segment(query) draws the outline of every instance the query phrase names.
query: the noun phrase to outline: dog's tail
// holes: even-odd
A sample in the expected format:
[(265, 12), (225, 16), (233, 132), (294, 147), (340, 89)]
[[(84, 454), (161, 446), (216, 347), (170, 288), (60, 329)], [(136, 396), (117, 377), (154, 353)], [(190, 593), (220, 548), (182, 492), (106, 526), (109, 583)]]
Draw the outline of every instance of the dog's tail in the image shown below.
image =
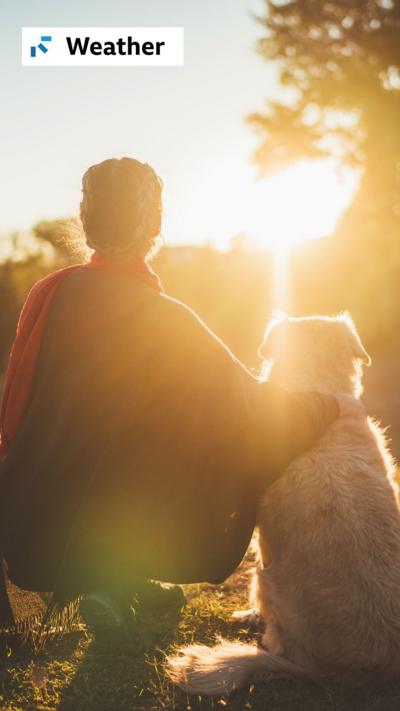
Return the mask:
[(252, 645), (239, 642), (222, 641), (212, 648), (202, 645), (192, 645), (180, 649), (176, 655), (167, 658), (166, 671), (170, 679), (181, 688), (191, 694), (218, 695), (229, 694), (245, 685), (254, 672), (269, 672), (281, 675), (313, 677), (312, 673), (283, 657), (273, 655), (264, 650)]

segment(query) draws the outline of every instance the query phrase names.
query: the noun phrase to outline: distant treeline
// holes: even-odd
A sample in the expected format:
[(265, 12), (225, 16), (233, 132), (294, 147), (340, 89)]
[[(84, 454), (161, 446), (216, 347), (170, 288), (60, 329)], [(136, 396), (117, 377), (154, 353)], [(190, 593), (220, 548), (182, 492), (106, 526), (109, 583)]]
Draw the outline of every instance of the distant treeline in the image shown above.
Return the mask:
[[(275, 276), (273, 256), (269, 252), (251, 251), (235, 243), (229, 252), (219, 252), (209, 247), (164, 247), (153, 261), (153, 266), (159, 273), (167, 293), (182, 300), (194, 309), (246, 364), (255, 367), (258, 361), (256, 353), (266, 324), (277, 304), (274, 293)], [(363, 250), (338, 236), (304, 243), (290, 253), (288, 268), (288, 309), (292, 315), (316, 313), (330, 314), (349, 309), (368, 348), (376, 353), (391, 344), (400, 343), (398, 324), (400, 320), (400, 302), (397, 278), (400, 261), (400, 241), (399, 253), (388, 260), (386, 255), (373, 254), (364, 246)], [(27, 253), (23, 259), (10, 259), (0, 265), (0, 293), (2, 308), (0, 315), (0, 370), (4, 369), (9, 349), (14, 336), (19, 311), (29, 289), (35, 281), (48, 272), (78, 259), (64, 247), (54, 249), (54, 259), (39, 252), (35, 255)], [(47, 241), (50, 228), (51, 223), (47, 223)]]
[[(400, 372), (398, 365), (400, 354), (400, 305), (398, 279), (400, 259), (400, 246), (389, 256), (386, 250), (379, 251), (374, 243), (364, 242), (362, 250), (356, 240), (337, 236), (305, 243), (292, 252), (289, 265), (288, 284), (291, 314), (299, 315), (315, 313), (332, 314), (342, 310), (350, 310), (366, 348), (373, 358), (373, 366), (365, 372), (366, 400), (369, 411), (390, 427), (395, 451), (400, 457), (400, 423), (398, 417), (400, 402)], [(166, 292), (188, 304), (248, 367), (257, 369), (260, 363), (257, 353), (266, 324), (277, 304), (274, 293), (274, 259), (268, 252), (247, 251), (244, 246), (234, 242), (231, 251), (222, 253), (207, 247), (177, 247), (163, 248), (152, 263), (159, 274)], [(77, 253), (70, 254), (64, 245), (60, 248), (52, 246), (50, 252), (27, 253), (18, 259), (10, 259), (0, 265), (0, 380), (4, 373), (21, 306), (32, 284), (50, 271), (77, 260)], [(48, 242), (53, 243), (54, 232), (50, 223), (45, 223)]]

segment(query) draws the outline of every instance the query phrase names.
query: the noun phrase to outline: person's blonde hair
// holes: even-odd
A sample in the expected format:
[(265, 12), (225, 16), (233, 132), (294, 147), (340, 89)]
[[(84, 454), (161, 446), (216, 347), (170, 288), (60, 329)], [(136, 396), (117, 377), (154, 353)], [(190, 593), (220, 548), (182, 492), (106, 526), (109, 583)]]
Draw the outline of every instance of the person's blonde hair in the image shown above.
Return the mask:
[(82, 185), (83, 196), (80, 207), (80, 216), (88, 247), (102, 253), (119, 256), (137, 255), (145, 258), (156, 245), (160, 230), (162, 206), (161, 198), (163, 183), (151, 166), (131, 158), (125, 157), (120, 159), (109, 159), (90, 167), (83, 176)]

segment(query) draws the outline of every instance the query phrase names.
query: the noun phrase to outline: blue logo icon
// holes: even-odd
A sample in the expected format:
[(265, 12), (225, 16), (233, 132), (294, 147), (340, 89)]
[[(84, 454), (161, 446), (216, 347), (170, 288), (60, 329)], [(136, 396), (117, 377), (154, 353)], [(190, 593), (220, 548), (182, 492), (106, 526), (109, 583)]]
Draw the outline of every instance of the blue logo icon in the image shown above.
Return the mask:
[(36, 57), (37, 49), (40, 49), (42, 53), (47, 53), (48, 51), (48, 46), (47, 48), (45, 44), (42, 43), (47, 42), (51, 42), (52, 40), (52, 36), (44, 35), (45, 36), (41, 36), (41, 42), (36, 46), (31, 46), (30, 55), (32, 57)]

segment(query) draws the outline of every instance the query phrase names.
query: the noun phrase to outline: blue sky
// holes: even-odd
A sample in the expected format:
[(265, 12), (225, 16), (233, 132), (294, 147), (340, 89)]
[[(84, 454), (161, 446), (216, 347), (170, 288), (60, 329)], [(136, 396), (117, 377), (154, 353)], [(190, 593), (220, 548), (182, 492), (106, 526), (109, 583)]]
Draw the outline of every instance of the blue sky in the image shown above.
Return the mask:
[[(255, 43), (260, 30), (250, 13), (262, 10), (263, 0), (72, 0), (2, 0), (2, 41), (1, 45), (2, 97), (0, 150), (2, 158), (2, 208), (0, 214), (0, 233), (16, 228), (25, 229), (41, 218), (52, 218), (76, 213), (80, 195), (80, 177), (88, 165), (111, 156), (131, 155), (154, 165), (166, 184), (166, 207), (165, 238), (168, 243), (212, 241), (221, 236), (216, 232), (235, 232), (236, 225), (232, 202), (236, 202), (244, 179), (253, 180), (248, 161), (255, 140), (244, 120), (246, 114), (261, 107), (274, 89), (274, 70), (255, 54)], [(183, 26), (185, 30), (185, 66), (174, 68), (32, 68), (20, 66), (20, 31), (22, 26)]]

